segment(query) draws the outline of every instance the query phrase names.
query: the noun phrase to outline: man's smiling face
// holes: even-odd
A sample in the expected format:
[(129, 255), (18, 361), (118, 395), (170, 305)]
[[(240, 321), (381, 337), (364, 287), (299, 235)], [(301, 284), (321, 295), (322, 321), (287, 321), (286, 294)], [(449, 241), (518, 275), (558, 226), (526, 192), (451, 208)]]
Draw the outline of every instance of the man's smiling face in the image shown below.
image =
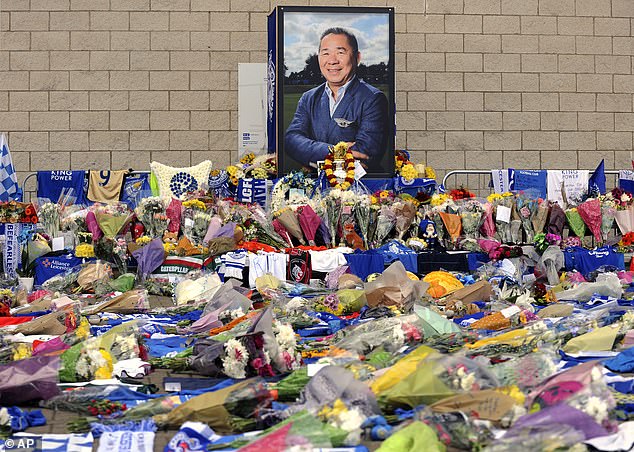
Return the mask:
[(360, 52), (355, 54), (346, 35), (340, 34), (328, 34), (321, 40), (318, 59), (322, 74), (326, 79), (330, 88), (334, 91), (349, 81), (353, 76), (356, 70), (360, 57)]

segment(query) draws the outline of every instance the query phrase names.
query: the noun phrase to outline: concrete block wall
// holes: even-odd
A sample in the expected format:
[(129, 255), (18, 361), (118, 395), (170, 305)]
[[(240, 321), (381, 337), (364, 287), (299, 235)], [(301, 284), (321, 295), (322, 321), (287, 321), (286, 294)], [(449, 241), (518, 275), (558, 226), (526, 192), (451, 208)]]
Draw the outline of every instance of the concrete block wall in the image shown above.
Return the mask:
[(397, 147), (410, 149), (416, 161), (425, 161), (439, 170), (506, 167), (527, 168), (591, 168), (603, 157), (607, 168), (628, 168), (634, 147), (634, 0), (342, 0), (338, 1), (210, 0), (0, 0), (0, 130), (7, 132), (15, 164), (21, 174), (41, 169), (146, 168), (153, 159), (182, 167), (209, 158), (222, 167), (237, 158), (237, 70), (239, 62), (266, 62), (266, 15), (276, 5), (394, 6), (396, 14)]

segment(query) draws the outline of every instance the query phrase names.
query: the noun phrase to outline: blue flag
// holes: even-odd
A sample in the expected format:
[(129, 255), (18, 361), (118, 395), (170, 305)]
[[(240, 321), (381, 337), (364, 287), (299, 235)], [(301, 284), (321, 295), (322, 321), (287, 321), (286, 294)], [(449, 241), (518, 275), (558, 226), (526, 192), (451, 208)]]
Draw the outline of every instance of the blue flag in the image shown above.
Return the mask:
[(606, 190), (606, 181), (604, 163), (603, 158), (602, 160), (590, 177), (588, 183), (588, 193), (596, 193), (605, 194)]

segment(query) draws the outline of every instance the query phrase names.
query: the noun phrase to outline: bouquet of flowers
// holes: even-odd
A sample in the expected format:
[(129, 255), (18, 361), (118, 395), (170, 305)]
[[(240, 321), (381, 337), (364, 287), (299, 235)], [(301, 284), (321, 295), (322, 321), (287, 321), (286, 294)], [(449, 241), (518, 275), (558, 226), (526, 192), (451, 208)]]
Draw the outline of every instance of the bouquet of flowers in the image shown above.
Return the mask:
[(58, 203), (45, 202), (41, 204), (40, 203), (37, 214), (39, 221), (42, 225), (46, 234), (50, 237), (54, 237), (56, 232), (60, 230), (60, 217), (61, 209)]
[(341, 216), (342, 206), (341, 198), (336, 195), (339, 190), (332, 190), (323, 198), (324, 208), (327, 219), (327, 224), (331, 238), (331, 244), (334, 248), (337, 245), (336, 240), (338, 236), (339, 221)]
[(167, 206), (166, 201), (159, 197), (148, 197), (142, 199), (135, 210), (137, 216), (144, 226), (146, 234), (153, 238), (162, 238), (164, 233), (167, 229), (169, 223), (169, 219), (166, 214), (166, 210)]
[(363, 323), (348, 329), (338, 332), (336, 336), (344, 336), (335, 343), (334, 353), (338, 353), (342, 350), (360, 355), (366, 355), (377, 348), (393, 353), (405, 345), (415, 345), (422, 342), (424, 335), (423, 321), (415, 314), (379, 319), (375, 321)]
[(354, 313), (359, 311), (362, 307), (366, 305), (366, 299), (365, 294), (363, 291), (352, 289), (342, 289), (337, 292), (333, 292), (316, 299), (314, 307), (315, 311), (322, 312), (328, 312), (337, 315), (345, 315)]
[(120, 360), (138, 358), (142, 352), (137, 339), (138, 329), (133, 321), (113, 328), (101, 336), (90, 338), (73, 346), (62, 353), (59, 374), (60, 381), (66, 382), (89, 381), (93, 379), (111, 379), (114, 363)]
[(121, 202), (113, 204), (107, 204), (101, 205), (95, 204), (91, 209), (94, 211), (99, 227), (105, 236), (110, 239), (114, 239), (132, 219), (132, 212), (128, 209), (128, 205)]
[(0, 223), (27, 223), (38, 224), (38, 219), (35, 207), (30, 203), (24, 203), (13, 201), (7, 202), (0, 202)]
[(536, 199), (533, 198), (524, 194), (520, 194), (516, 199), (517, 210), (521, 221), (522, 226), (526, 234), (526, 242), (531, 243), (535, 234), (534, 226), (532, 221), (536, 213), (538, 204)]
[(364, 243), (365, 248), (368, 249), (369, 245), (369, 238), (371, 215), (371, 202), (370, 197), (366, 196), (360, 196), (357, 202), (354, 207), (354, 213), (357, 225), (359, 226)]
[(550, 211), (548, 200), (538, 199), (537, 209), (532, 219), (532, 223), (534, 232), (536, 234), (543, 232), (548, 218), (549, 209)]
[(599, 199), (590, 199), (578, 205), (577, 209), (579, 214), (598, 242), (602, 241), (601, 229), (602, 221), (602, 214), (601, 203)]
[(404, 200), (398, 200), (392, 207), (396, 216), (395, 228), (397, 233), (397, 237), (399, 240), (403, 240), (405, 234), (416, 218), (417, 210), (415, 206), (412, 202)]
[(294, 211), (290, 207), (286, 207), (274, 213), (274, 217), (282, 224), (287, 231), (303, 245), (306, 244), (303, 233), (300, 226), (299, 221)]
[(511, 216), (514, 200), (512, 193), (508, 192), (500, 194), (495, 193), (488, 196), (487, 199), (495, 208), (495, 219), (498, 237), (499, 241), (502, 243), (508, 243), (513, 242), (513, 238), (511, 234)]
[(309, 178), (304, 172), (299, 171), (292, 172), (278, 180), (274, 187), (271, 194), (271, 203), (270, 210), (274, 212), (279, 210), (288, 205), (298, 205), (307, 204), (314, 194), (319, 193), (314, 179)]
[(603, 242), (607, 241), (608, 235), (614, 224), (615, 217), (618, 205), (620, 205), (620, 200), (618, 201), (613, 198), (611, 193), (600, 196), (599, 199), (601, 202), (601, 234)]
[(467, 239), (476, 239), (477, 237), (478, 231), (482, 225), (484, 210), (481, 203), (475, 199), (471, 199), (464, 202), (459, 205), (459, 213), (461, 220), (463, 233)]
[(191, 199), (182, 203), (181, 217), (183, 233), (193, 244), (202, 244), (208, 229), (212, 217), (207, 211), (207, 207), (204, 202), (203, 202), (198, 199)]
[(609, 193), (614, 202), (616, 210), (615, 215), (615, 219), (621, 233), (624, 234), (634, 231), (634, 199), (632, 194), (617, 187), (615, 188)]
[(578, 211), (577, 207), (569, 207), (565, 212), (567, 222), (571, 231), (579, 238), (584, 238), (586, 231), (586, 226), (583, 220)]
[(395, 212), (389, 207), (384, 205), (380, 209), (376, 224), (376, 230), (374, 235), (374, 239), (373, 243), (375, 248), (380, 247), (386, 238), (395, 226), (397, 219)]

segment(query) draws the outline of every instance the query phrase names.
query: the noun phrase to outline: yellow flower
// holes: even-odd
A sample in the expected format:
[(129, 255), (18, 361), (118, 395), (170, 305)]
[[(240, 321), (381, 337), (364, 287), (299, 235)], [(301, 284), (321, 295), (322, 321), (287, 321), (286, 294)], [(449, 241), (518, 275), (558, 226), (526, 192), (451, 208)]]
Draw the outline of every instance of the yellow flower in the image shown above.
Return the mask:
[(425, 169), (425, 177), (431, 179), (436, 179), (436, 174), (433, 168), (429, 166), (426, 166)]
[(231, 165), (226, 168), (227, 173), (231, 176), (235, 176), (237, 174), (238, 170), (237, 166)]
[(371, 202), (371, 204), (378, 204), (379, 201), (377, 197), (372, 195), (370, 198)]
[(347, 142), (341, 141), (335, 145), (333, 149), (335, 153), (340, 153), (344, 156), (348, 149), (348, 147)]
[(450, 197), (449, 196), (448, 194), (434, 194), (431, 199), (430, 204), (433, 206), (439, 206), (443, 204), (448, 201)]
[(151, 243), (152, 238), (148, 236), (144, 236), (137, 238), (135, 242), (138, 245), (142, 246), (148, 244), (150, 241)]
[(76, 257), (84, 258), (88, 258), (95, 257), (94, 248), (95, 247), (91, 244), (85, 244), (87, 243), (76, 245), (75, 252)]
[(97, 379), (109, 379), (112, 377), (113, 367), (113, 361), (112, 357), (108, 351), (101, 349), (99, 351), (102, 356), (106, 361), (106, 365), (98, 368), (95, 373), (94, 378)]
[(255, 168), (252, 172), (252, 174), (253, 178), (258, 179), (266, 179), (268, 175), (267, 171), (263, 168)]
[(13, 292), (9, 289), (0, 289), (0, 297), (11, 297), (13, 296)]
[(24, 343), (20, 343), (14, 348), (13, 361), (17, 361), (23, 359), (30, 358), (32, 354), (32, 346), (29, 344)]
[(83, 340), (87, 339), (90, 335), (90, 325), (86, 318), (87, 317), (81, 317), (81, 320), (79, 325), (75, 331), (75, 334), (77, 338), (83, 341)]
[(380, 192), (380, 199), (387, 199), (389, 196), (389, 192), (386, 190), (384, 190)]
[(487, 195), (487, 200), (489, 203), (493, 203), (497, 200), (502, 199), (502, 195), (497, 193), (493, 193), (488, 196)]
[(253, 154), (252, 152), (245, 155), (240, 159), (240, 163), (247, 164), (249, 164), (253, 162), (255, 158), (254, 152)]
[(201, 201), (197, 199), (189, 199), (191, 200), (183, 201), (182, 205), (187, 208), (192, 208), (200, 210), (206, 210), (206, 205)]
[(341, 190), (345, 190), (344, 191), (350, 188), (351, 184), (349, 182), (345, 181), (340, 185)]
[(412, 164), (405, 164), (401, 170), (401, 175), (403, 178), (407, 180), (411, 180), (415, 179), (418, 175), (418, 173), (415, 168)]
[(170, 243), (163, 243), (164, 252), (171, 253), (176, 249), (176, 244)]
[(501, 197), (510, 197), (514, 196), (513, 193), (507, 191), (507, 192), (502, 193)]
[(512, 386), (501, 387), (495, 390), (498, 392), (509, 396), (513, 398), (518, 405), (523, 405), (525, 401), (525, 396), (519, 388), (519, 387), (515, 385), (510, 385)]

